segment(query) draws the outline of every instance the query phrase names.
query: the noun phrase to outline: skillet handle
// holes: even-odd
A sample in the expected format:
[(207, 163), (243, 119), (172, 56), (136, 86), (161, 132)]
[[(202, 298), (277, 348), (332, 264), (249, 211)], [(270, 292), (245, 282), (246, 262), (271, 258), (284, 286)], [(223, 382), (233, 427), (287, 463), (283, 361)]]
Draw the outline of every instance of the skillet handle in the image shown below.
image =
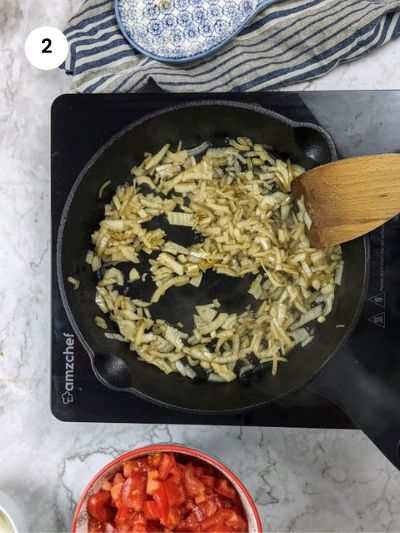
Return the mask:
[(363, 431), (389, 460), (400, 470), (400, 392), (393, 389), (386, 383), (371, 372), (367, 371), (354, 357), (348, 357), (341, 361), (339, 355), (339, 359), (335, 361), (336, 357), (317, 376), (307, 388), (312, 392), (318, 394), (338, 405), (351, 419), (355, 425)]

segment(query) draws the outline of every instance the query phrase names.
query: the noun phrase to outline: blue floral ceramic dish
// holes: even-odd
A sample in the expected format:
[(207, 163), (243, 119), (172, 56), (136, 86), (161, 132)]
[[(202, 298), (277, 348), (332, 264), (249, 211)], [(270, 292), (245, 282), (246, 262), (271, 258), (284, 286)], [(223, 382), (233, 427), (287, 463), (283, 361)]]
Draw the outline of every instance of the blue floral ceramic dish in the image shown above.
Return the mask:
[(176, 62), (191, 61), (205, 56), (217, 50), (233, 37), (263, 8), (277, 0), (115, 0), (115, 10), (118, 23), (124, 35), (131, 45), (146, 55), (159, 61)]

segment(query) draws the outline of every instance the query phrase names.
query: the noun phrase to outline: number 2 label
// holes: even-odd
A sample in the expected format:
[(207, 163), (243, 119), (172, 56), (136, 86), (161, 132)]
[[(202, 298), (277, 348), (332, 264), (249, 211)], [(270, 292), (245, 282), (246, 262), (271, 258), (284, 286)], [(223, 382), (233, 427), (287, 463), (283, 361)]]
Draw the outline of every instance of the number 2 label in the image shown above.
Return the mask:
[(67, 39), (59, 29), (51, 26), (45, 26), (34, 29), (28, 36), (25, 43), (25, 53), (28, 60), (34, 67), (43, 70), (51, 70), (60, 66), (67, 58), (69, 48)]
[(42, 53), (52, 53), (52, 51), (50, 48), (52, 43), (51, 39), (47, 38), (45, 38), (42, 40), (42, 44), (45, 44), (45, 46), (42, 50)]

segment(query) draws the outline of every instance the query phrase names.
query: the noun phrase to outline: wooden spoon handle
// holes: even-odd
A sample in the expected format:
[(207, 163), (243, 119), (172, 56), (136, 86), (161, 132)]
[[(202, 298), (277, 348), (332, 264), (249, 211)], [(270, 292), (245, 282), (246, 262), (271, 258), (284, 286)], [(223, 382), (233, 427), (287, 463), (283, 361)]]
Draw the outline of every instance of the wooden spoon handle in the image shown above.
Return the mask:
[(400, 154), (384, 154), (351, 158), (333, 162), (310, 170), (293, 182), (293, 193), (296, 198), (304, 197), (306, 208), (310, 215), (313, 223), (309, 235), (314, 245), (320, 247), (347, 241), (362, 235), (383, 224), (395, 215), (400, 212)]

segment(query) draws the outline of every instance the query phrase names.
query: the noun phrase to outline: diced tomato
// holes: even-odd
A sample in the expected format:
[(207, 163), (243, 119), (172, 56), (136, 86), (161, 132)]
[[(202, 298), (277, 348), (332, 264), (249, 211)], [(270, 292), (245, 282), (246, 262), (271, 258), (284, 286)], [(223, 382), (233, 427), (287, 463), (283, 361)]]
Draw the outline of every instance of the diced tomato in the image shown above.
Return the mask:
[(245, 520), (236, 510), (230, 509), (220, 508), (214, 515), (209, 518), (202, 521), (201, 524), (201, 531), (208, 532), (220, 531), (220, 526), (225, 526), (229, 527), (233, 531), (238, 532), (242, 532), (247, 531), (247, 524)]
[(88, 533), (116, 533), (116, 531), (113, 525), (109, 522), (105, 523), (100, 522), (89, 516)]
[(160, 521), (163, 525), (167, 525), (169, 507), (167, 494), (164, 486), (160, 483), (160, 487), (154, 492), (153, 497), (156, 502), (157, 502)]
[(104, 533), (105, 531), (105, 526), (102, 522), (95, 519), (91, 516), (89, 514), (89, 518), (88, 531), (90, 533)]
[(217, 480), (217, 482), (214, 488), (216, 492), (232, 500), (234, 500), (236, 495), (236, 492), (234, 488), (228, 481), (226, 478), (222, 478)]
[(216, 513), (212, 516), (207, 519), (203, 520), (201, 524), (201, 531), (207, 532), (208, 531), (218, 531), (218, 527), (224, 524), (225, 520), (224, 509), (221, 509)]
[(167, 495), (168, 501), (170, 507), (178, 506), (184, 503), (186, 499), (185, 491), (183, 485), (177, 485), (171, 477), (163, 483)]
[(134, 532), (135, 533), (148, 533), (148, 529), (146, 525), (142, 523), (135, 523), (133, 527), (133, 529), (127, 531), (130, 533)]
[(173, 531), (175, 530), (175, 529), (181, 521), (182, 516), (182, 512), (177, 508), (175, 507), (170, 507), (168, 513), (168, 518), (167, 516), (166, 526)]
[(112, 484), (109, 480), (104, 480), (101, 486), (101, 490), (106, 491), (110, 491)]
[(205, 492), (205, 487), (202, 482), (198, 479), (196, 475), (192, 464), (188, 463), (184, 469), (184, 478), (185, 488), (188, 496), (196, 498), (198, 496), (203, 496)]
[(121, 495), (122, 489), (124, 485), (124, 481), (119, 483), (115, 484), (111, 487), (110, 494), (111, 492), (111, 497), (116, 507), (120, 506)]
[(142, 513), (138, 513), (128, 507), (122, 506), (118, 511), (115, 518), (115, 522), (118, 533), (145, 533), (147, 530), (147, 521)]
[(200, 475), (199, 478), (202, 483), (207, 487), (214, 488), (216, 481), (215, 477), (214, 476), (206, 475)]
[(154, 520), (154, 521), (159, 519), (159, 515), (158, 506), (157, 502), (153, 500), (147, 500), (144, 504), (144, 516), (149, 520)]
[(123, 474), (125, 478), (129, 477), (132, 472), (140, 473), (149, 470), (149, 464), (147, 458), (143, 457), (133, 460), (126, 461), (123, 466)]
[(199, 477), (204, 475), (215, 476), (215, 470), (210, 466), (204, 465), (202, 466), (195, 466), (194, 468), (197, 476)]
[(201, 492), (197, 497), (196, 495), (194, 499), (196, 504), (197, 505), (198, 505), (206, 500), (207, 496), (206, 492)]
[(173, 478), (176, 483), (179, 484), (183, 482), (183, 468), (179, 465), (175, 464), (171, 469), (170, 474)]
[(148, 473), (147, 478), (146, 493), (151, 496), (154, 495), (155, 491), (161, 486), (161, 482), (158, 480), (159, 476), (158, 471), (154, 470), (150, 470)]
[(148, 462), (151, 468), (158, 468), (161, 463), (162, 459), (162, 455), (164, 455), (165, 454), (158, 453), (154, 453), (148, 456)]
[(122, 472), (117, 473), (114, 478), (103, 482), (101, 491), (88, 499), (89, 533), (140, 533), (205, 532), (222, 533), (226, 532), (243, 533), (247, 532), (247, 523), (240, 498), (234, 487), (213, 467), (205, 466), (195, 466), (191, 463), (185, 464), (177, 461), (174, 454), (163, 453), (124, 462)]
[(128, 520), (133, 520), (133, 518), (136, 514), (134, 510), (130, 509), (125, 506), (121, 506), (121, 507), (117, 512), (115, 516), (115, 522), (117, 526), (124, 523), (130, 521)]
[(234, 532), (234, 530), (227, 526), (223, 524), (220, 525), (215, 528), (217, 529), (211, 530), (207, 530), (211, 533), (219, 533)]
[(228, 520), (227, 525), (230, 526), (235, 531), (240, 532), (244, 532), (248, 530), (248, 525), (247, 521), (240, 512), (236, 511), (236, 517), (231, 519), (230, 523)]
[(175, 464), (175, 459), (173, 455), (174, 454), (165, 453), (163, 455), (162, 453), (162, 458), (161, 463), (159, 467), (159, 476), (161, 480), (166, 480), (172, 468)]
[(184, 532), (182, 533), (191, 532), (200, 532), (201, 530), (201, 524), (196, 518), (194, 514), (190, 514), (179, 526), (178, 525), (177, 532)]
[(238, 493), (236, 493), (235, 496), (234, 501), (236, 505), (239, 509), (242, 508), (242, 502), (240, 497)]
[(126, 478), (120, 473), (118, 473), (114, 476), (113, 483), (112, 481), (113, 485), (115, 485), (120, 483), (124, 483)]
[(195, 506), (195, 504), (193, 500), (187, 500), (185, 504), (185, 509), (189, 512), (191, 512)]
[[(234, 503), (231, 499), (221, 496), (220, 497), (220, 502), (221, 500), (222, 507), (227, 508), (231, 508), (235, 506), (235, 501)], [(241, 504), (240, 505), (241, 507)]]
[(148, 533), (155, 533), (159, 532), (163, 530), (163, 528), (160, 528), (160, 523), (157, 521), (148, 521), (147, 525), (147, 529)]
[(142, 475), (133, 471), (125, 482), (122, 488), (121, 500), (124, 506), (132, 509), (137, 512), (142, 511), (145, 500), (146, 494), (146, 478)]
[(128, 478), (132, 472), (138, 471), (137, 470), (137, 466), (135, 461), (133, 460), (129, 461), (128, 461), (123, 464), (123, 476), (126, 478)]
[(201, 522), (205, 519), (210, 517), (216, 513), (222, 506), (218, 496), (214, 495), (209, 497), (203, 502), (193, 508), (193, 512), (198, 520)]
[(104, 523), (112, 520), (113, 516), (113, 512), (111, 508), (111, 496), (110, 492), (106, 491), (102, 491), (91, 495), (88, 500), (87, 507), (88, 513), (94, 518), (100, 522)]

